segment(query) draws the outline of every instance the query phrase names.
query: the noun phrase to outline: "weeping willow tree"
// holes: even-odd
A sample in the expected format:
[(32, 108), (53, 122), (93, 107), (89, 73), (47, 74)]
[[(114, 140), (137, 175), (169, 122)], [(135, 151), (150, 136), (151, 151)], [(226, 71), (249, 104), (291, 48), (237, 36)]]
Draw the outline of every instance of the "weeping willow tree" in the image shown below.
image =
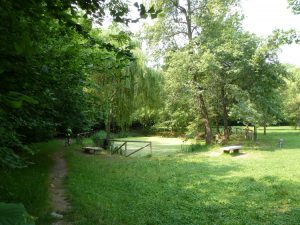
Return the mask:
[(124, 131), (129, 127), (132, 122), (134, 112), (142, 109), (153, 109), (157, 107), (159, 102), (161, 90), (161, 85), (162, 79), (159, 73), (153, 69), (146, 66), (146, 61), (141, 52), (137, 44), (135, 44), (126, 36), (124, 32), (119, 32), (119, 36), (114, 34), (109, 37), (116, 39), (121, 37), (121, 40), (118, 40), (114, 43), (120, 48), (124, 48), (124, 45), (131, 46), (131, 52), (133, 52), (133, 56), (128, 58), (120, 57), (116, 52), (95, 52), (95, 57), (94, 72), (90, 75), (91, 91), (97, 100), (96, 104), (103, 113), (103, 119), (105, 122), (107, 137), (109, 140), (112, 127), (114, 123)]

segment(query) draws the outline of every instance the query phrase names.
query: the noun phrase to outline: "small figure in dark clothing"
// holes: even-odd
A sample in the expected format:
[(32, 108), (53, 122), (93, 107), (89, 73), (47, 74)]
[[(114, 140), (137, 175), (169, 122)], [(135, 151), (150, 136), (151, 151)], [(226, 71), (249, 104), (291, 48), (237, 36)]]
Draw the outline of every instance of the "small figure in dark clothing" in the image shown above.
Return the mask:
[(103, 148), (107, 150), (109, 146), (109, 140), (106, 138), (105, 137), (103, 144)]
[(71, 139), (72, 131), (69, 127), (66, 131), (66, 133), (65, 146), (69, 146), (71, 143)]

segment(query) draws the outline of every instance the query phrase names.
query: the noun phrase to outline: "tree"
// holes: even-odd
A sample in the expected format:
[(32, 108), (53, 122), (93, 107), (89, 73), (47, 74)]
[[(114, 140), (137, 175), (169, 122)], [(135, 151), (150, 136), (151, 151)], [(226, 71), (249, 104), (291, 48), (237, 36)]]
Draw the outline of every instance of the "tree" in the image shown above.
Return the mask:
[[(158, 46), (161, 47), (162, 43), (172, 52), (176, 54), (181, 54), (178, 52), (187, 51), (184, 57), (188, 59), (181, 64), (185, 69), (184, 73), (190, 74), (192, 76), (180, 75), (185, 77), (185, 82), (194, 85), (189, 89), (194, 90), (193, 98), (198, 106), (199, 117), (205, 124), (206, 141), (208, 144), (211, 140), (211, 119), (214, 118), (218, 122), (221, 118), (224, 124), (224, 132), (225, 140), (229, 138), (228, 115), (230, 106), (236, 102), (235, 96), (237, 92), (241, 90), (241, 80), (250, 67), (248, 61), (253, 55), (258, 42), (253, 36), (242, 31), (241, 24), (241, 17), (237, 9), (238, 1), (187, 1), (183, 2), (171, 1), (162, 3), (164, 7), (166, 16), (160, 19), (158, 23), (148, 29), (148, 38)], [(170, 59), (165, 59), (166, 63), (170, 63)], [(180, 60), (177, 56), (173, 59)], [(158, 41), (165, 38), (161, 43)], [(180, 71), (177, 66), (177, 71)]]
[(98, 100), (100, 106), (102, 105), (103, 114), (105, 119), (107, 138), (110, 139), (111, 127), (113, 122), (123, 130), (126, 130), (132, 122), (132, 117), (134, 112), (142, 108), (155, 108), (159, 101), (159, 94), (160, 92), (158, 79), (160, 78), (155, 71), (145, 66), (145, 62), (137, 47), (129, 37), (129, 35), (122, 31), (116, 26), (110, 28), (109, 32), (106, 34), (100, 33), (94, 34), (101, 38), (107, 39), (111, 43), (117, 48), (123, 49), (130, 45), (130, 51), (134, 54), (131, 56), (130, 54), (126, 56), (113, 52), (102, 52), (97, 51), (93, 52), (95, 61), (89, 62), (92, 63), (93, 70), (90, 77), (90, 82), (92, 86), (91, 90)]
[(242, 121), (246, 124), (252, 124), (254, 127), (254, 138), (257, 134), (255, 129), (260, 125), (264, 127), (264, 132), (265, 134), (267, 125), (274, 124), (282, 117), (282, 99), (280, 96), (280, 90), (284, 84), (284, 78), (287, 74), (284, 66), (279, 62), (277, 54), (281, 41), (280, 37), (275, 34), (276, 38), (273, 35), (266, 40), (260, 40), (257, 44), (251, 57), (247, 68), (248, 72), (241, 81), (240, 88), (247, 91), (237, 103), (236, 107), (233, 108), (232, 115), (237, 119)]
[[(25, 144), (50, 138), (69, 127), (76, 132), (91, 129), (100, 113), (89, 109), (93, 108), (93, 97), (90, 93), (85, 91), (89, 85), (87, 77), (93, 70), (88, 61), (93, 61), (93, 49), (99, 55), (112, 55), (117, 58), (115, 67), (124, 65), (121, 59), (132, 58), (131, 48), (127, 46), (118, 47), (103, 38), (97, 39), (92, 36), (92, 22), (101, 22), (106, 12), (116, 21), (127, 23), (133, 20), (127, 17), (128, 5), (122, 1), (115, 0), (106, 2), (97, 0), (89, 1), (60, 0), (56, 1), (48, 0), (39, 1), (35, 0), (26, 2), (18, 0), (14, 1), (1, 0), (0, 19), (7, 22), (1, 24), (0, 28), (1, 32), (0, 37), (1, 44), (0, 53), (0, 102), (1, 106), (0, 113), (0, 121), (4, 124), (0, 132), (0, 153), (1, 165), (19, 167), (13, 163), (17, 161), (17, 153), (30, 150)], [(159, 13), (153, 9), (146, 10), (141, 3), (139, 6), (140, 16), (146, 17), (149, 13), (153, 18)], [(126, 36), (118, 35), (121, 39)]]
[[(191, 0), (181, 1), (175, 1), (172, 0), (168, 1), (156, 1), (156, 4), (161, 6), (165, 15), (164, 17), (160, 17), (158, 21), (155, 25), (148, 28), (147, 32), (150, 43), (154, 43), (159, 48), (166, 46), (162, 50), (163, 52), (170, 51), (179, 51), (183, 49), (190, 52), (191, 56), (196, 56), (192, 49), (201, 49), (201, 43), (195, 43), (195, 37), (203, 32), (203, 29), (207, 28), (210, 21), (215, 17), (220, 21), (224, 20), (232, 11), (236, 2), (236, 1), (196, 1)], [(194, 73), (186, 82), (193, 84), (194, 96), (194, 101), (198, 107), (199, 121), (203, 121), (205, 129), (205, 139), (207, 144), (211, 143), (212, 135), (209, 114), (206, 101), (203, 95), (203, 88), (200, 82), (201, 76), (199, 77), (197, 72), (191, 68), (194, 66), (189, 62), (187, 73)], [(211, 29), (216, 28), (211, 26)]]
[(300, 14), (300, 4), (299, 0), (288, 0), (289, 7), (291, 8), (293, 13), (296, 14)]
[(290, 65), (286, 66), (290, 75), (286, 78), (286, 84), (285, 88), (282, 88), (281, 90), (283, 97), (284, 107), (283, 112), (284, 110), (284, 117), (287, 121), (288, 122), (292, 124), (297, 128), (298, 125), (299, 127), (300, 121), (300, 97), (299, 93), (300, 89), (300, 69)]
[[(241, 25), (242, 17), (238, 9), (238, 1), (195, 1), (189, 0), (187, 1), (155, 1), (163, 6), (165, 16), (159, 18), (158, 22), (148, 28), (146, 35), (150, 43), (156, 46), (164, 57), (165, 66), (163, 68), (167, 78), (166, 82), (169, 95), (168, 102), (173, 103), (176, 109), (180, 110), (179, 103), (185, 110), (187, 103), (194, 110), (194, 105), (198, 105), (198, 121), (203, 121), (205, 125), (206, 140), (208, 144), (211, 139), (211, 132), (210, 128), (212, 121), (223, 121), (225, 141), (229, 139), (229, 119), (239, 119), (256, 127), (260, 125), (265, 126), (277, 122), (281, 115), (281, 104), (278, 90), (283, 84), (283, 77), (287, 74), (277, 58), (277, 51), (282, 44), (289, 43), (297, 39), (296, 31), (276, 31), (266, 40), (259, 39), (254, 35), (244, 31)], [(183, 101), (175, 101), (171, 96), (186, 88), (190, 90), (181, 95)], [(195, 120), (190, 116), (190, 121), (180, 119), (187, 124)], [(188, 98), (194, 98), (194, 104), (190, 102)], [(241, 113), (240, 109), (246, 110)]]

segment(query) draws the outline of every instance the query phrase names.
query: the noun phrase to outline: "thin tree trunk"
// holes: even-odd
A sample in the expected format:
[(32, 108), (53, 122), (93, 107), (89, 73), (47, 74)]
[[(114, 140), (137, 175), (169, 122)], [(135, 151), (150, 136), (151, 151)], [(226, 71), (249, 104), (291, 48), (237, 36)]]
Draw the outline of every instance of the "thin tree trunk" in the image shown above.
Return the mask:
[(266, 135), (266, 130), (267, 126), (268, 125), (264, 124), (264, 135)]
[(229, 133), (228, 118), (227, 103), (225, 94), (225, 90), (224, 87), (222, 87), (221, 92), (221, 96), (223, 116), (224, 128), (224, 138), (225, 140), (229, 140), (229, 135), (230, 135)]
[(211, 144), (212, 137), (212, 133), (209, 120), (207, 109), (205, 105), (205, 103), (203, 97), (201, 93), (200, 93), (198, 94), (197, 95), (197, 101), (199, 109), (199, 112), (203, 120), (203, 122), (205, 130), (205, 140), (206, 144)]
[(189, 42), (193, 41), (192, 40), (192, 30), (191, 15), (192, 14), (191, 7), (191, 1), (189, 0), (187, 0), (187, 5), (188, 7), (186, 17), (187, 26), (187, 30)]
[(254, 124), (254, 135), (253, 140), (256, 141), (257, 139), (257, 128)]
[[(210, 144), (212, 139), (212, 133), (209, 120), (207, 108), (206, 108), (203, 96), (201, 93), (196, 93), (195, 97), (198, 105), (199, 111), (199, 113), (202, 117), (205, 130), (205, 138), (206, 144)], [(192, 15), (191, 0), (186, 0), (187, 5), (187, 9), (181, 6), (177, 5), (177, 8), (184, 14), (186, 22), (187, 33), (187, 37), (189, 41), (189, 43), (192, 43), (193, 37), (192, 23), (191, 16)], [(194, 75), (194, 81), (196, 89), (200, 89), (198, 87), (198, 83), (196, 78)]]
[(216, 131), (219, 135), (220, 131), (219, 120), (217, 117), (216, 122)]
[(112, 112), (112, 108), (111, 104), (109, 104), (108, 115), (106, 126), (106, 139), (109, 140), (111, 135), (111, 126), (113, 113)]

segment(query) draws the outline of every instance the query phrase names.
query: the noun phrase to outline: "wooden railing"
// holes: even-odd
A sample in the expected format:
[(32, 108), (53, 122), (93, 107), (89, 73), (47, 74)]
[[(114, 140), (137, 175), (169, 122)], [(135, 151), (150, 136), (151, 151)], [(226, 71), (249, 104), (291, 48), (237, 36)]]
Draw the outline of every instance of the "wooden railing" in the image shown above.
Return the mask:
[[(132, 155), (136, 153), (149, 146), (150, 148), (151, 156), (152, 154), (152, 142), (148, 141), (141, 141), (127, 140), (123, 140), (111, 139), (109, 140), (111, 147), (113, 142), (121, 142), (123, 143), (114, 149), (111, 149), (111, 154), (113, 154), (118, 153), (126, 156), (127, 157)], [(128, 143), (143, 143), (147, 144), (139, 148), (128, 154), (127, 153), (128, 147)], [(124, 147), (124, 150), (121, 149)]]

